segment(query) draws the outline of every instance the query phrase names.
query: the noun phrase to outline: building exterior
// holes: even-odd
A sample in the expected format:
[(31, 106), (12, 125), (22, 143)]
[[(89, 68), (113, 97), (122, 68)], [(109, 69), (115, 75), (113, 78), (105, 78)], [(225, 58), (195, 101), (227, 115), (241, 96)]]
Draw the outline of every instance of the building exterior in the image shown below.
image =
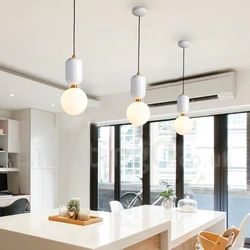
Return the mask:
[[(213, 115), (209, 117), (197, 118), (192, 119), (193, 125), (193, 129), (191, 133), (184, 137), (184, 165), (185, 185), (195, 187), (200, 186), (213, 187), (214, 165), (214, 122)], [(151, 161), (151, 185), (160, 185), (163, 180), (173, 184), (175, 183), (176, 161), (176, 134), (174, 130), (174, 121), (162, 121), (160, 122), (155, 122), (151, 124), (151, 153), (150, 157)], [(230, 187), (237, 188), (246, 188), (246, 123), (246, 113), (234, 114), (228, 116), (228, 182)], [(141, 183), (138, 177), (142, 177), (142, 128), (131, 125), (120, 125), (120, 137), (121, 141), (120, 150), (121, 183)], [(102, 182), (112, 182), (114, 179), (114, 127), (103, 127), (99, 128), (99, 180)]]

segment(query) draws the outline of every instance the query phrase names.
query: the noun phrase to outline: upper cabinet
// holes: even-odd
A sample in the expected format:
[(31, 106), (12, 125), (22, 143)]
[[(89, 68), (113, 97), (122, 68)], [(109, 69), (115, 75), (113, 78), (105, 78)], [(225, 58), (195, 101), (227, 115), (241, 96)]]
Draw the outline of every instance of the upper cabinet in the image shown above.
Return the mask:
[(7, 149), (8, 153), (19, 153), (20, 151), (20, 122), (15, 120), (9, 120), (11, 119), (7, 120), (7, 132), (6, 130), (7, 138)]

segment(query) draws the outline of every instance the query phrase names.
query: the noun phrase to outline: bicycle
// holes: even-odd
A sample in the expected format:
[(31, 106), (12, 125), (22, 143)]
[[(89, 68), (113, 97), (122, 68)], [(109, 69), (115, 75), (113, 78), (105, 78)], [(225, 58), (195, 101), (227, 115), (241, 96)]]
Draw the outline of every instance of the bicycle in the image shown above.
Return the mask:
[[(142, 192), (143, 194), (143, 189), (142, 187), (140, 191), (136, 193), (137, 192), (127, 192), (122, 195), (120, 199), (121, 204), (123, 205), (124, 209), (127, 209), (132, 207), (141, 206), (143, 203)], [(159, 194), (155, 197), (155, 200), (152, 205), (155, 205), (163, 199), (165, 198)], [(161, 183), (167, 186), (168, 189), (171, 185), (168, 182), (164, 181), (162, 181), (161, 182)], [(142, 181), (142, 178), (141, 178), (137, 176), (141, 181)]]
[[(138, 193), (134, 192), (127, 192), (122, 195), (120, 199), (120, 201), (125, 210), (126, 209), (137, 206), (141, 206), (143, 202), (142, 195), (143, 191), (142, 187), (141, 189)], [(141, 181), (142, 181), (142, 178), (138, 177)]]

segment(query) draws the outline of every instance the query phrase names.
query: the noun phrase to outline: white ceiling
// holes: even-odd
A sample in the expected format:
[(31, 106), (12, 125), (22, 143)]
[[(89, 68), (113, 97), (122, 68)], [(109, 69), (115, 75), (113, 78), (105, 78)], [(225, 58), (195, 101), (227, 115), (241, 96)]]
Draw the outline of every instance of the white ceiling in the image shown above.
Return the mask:
[[(33, 108), (41, 110), (44, 110), (56, 113), (63, 111), (60, 104), (60, 98), (63, 93), (64, 89), (58, 88), (53, 87), (46, 84), (38, 83), (35, 81), (4, 72), (0, 70), (0, 78), (1, 82), (0, 84), (1, 88), (0, 95), (0, 108), (7, 110), (17, 110), (29, 108)], [(88, 102), (88, 106), (91, 107), (97, 106), (100, 104), (91, 98), (89, 98)], [(10, 96), (14, 93), (14, 97)]]
[[(89, 95), (97, 97), (129, 90), (131, 76), (136, 73), (137, 19), (131, 13), (131, 9), (139, 4), (148, 8), (148, 15), (142, 18), (142, 45), (141, 72), (146, 78), (148, 83), (154, 83), (179, 78), (181, 74), (182, 51), (177, 45), (178, 41), (183, 38), (190, 40), (191, 46), (187, 52), (187, 61), (186, 72), (189, 76), (211, 72), (232, 69), (237, 70), (250, 68), (250, 45), (249, 16), (250, 0), (209, 0), (205, 1), (197, 0), (181, 0), (177, 1), (163, 0), (76, 0), (76, 23), (77, 27), (76, 38), (76, 55), (83, 60), (83, 81), (81, 86)], [(0, 0), (1, 5), (0, 12), (0, 35), (0, 66), (5, 67), (48, 81), (53, 84), (67, 87), (64, 77), (64, 64), (66, 59), (72, 56), (72, 0), (12, 0), (6, 1)], [(35, 82), (30, 88), (25, 87), (28, 80), (3, 72), (0, 75), (0, 108), (12, 110), (27, 107), (38, 107), (42, 109), (57, 112), (61, 111), (60, 107), (60, 100), (61, 90)], [(50, 103), (57, 103), (58, 109), (50, 107)], [(10, 98), (7, 93), (12, 92), (17, 96)]]

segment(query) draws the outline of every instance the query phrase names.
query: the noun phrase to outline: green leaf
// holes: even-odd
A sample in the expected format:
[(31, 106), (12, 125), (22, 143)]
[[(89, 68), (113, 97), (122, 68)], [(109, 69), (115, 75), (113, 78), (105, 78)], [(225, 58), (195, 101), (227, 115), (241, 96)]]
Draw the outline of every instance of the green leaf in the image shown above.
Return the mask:
[(67, 207), (69, 211), (79, 211), (80, 209), (80, 204), (78, 200), (71, 200), (67, 203)]
[(175, 192), (172, 188), (168, 188), (170, 189), (161, 192), (160, 195), (161, 196), (163, 196), (169, 198), (170, 196), (174, 196)]

